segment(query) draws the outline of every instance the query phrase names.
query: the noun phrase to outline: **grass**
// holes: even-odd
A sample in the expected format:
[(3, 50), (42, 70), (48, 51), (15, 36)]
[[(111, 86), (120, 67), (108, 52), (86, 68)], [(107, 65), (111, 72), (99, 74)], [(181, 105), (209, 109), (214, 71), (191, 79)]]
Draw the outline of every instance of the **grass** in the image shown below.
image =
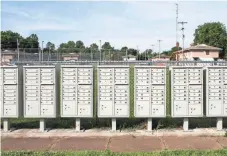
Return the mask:
[(3, 155), (1, 156), (223, 156), (227, 155), (227, 150), (225, 149), (221, 149), (223, 150), (190, 150), (172, 151), (166, 150), (158, 152), (125, 152), (127, 153), (112, 152), (108, 150), (104, 151), (82, 151), (74, 152), (70, 151), (48, 152), (47, 151), (43, 152), (25, 151), (11, 151), (7, 152), (3, 151), (1, 154)]

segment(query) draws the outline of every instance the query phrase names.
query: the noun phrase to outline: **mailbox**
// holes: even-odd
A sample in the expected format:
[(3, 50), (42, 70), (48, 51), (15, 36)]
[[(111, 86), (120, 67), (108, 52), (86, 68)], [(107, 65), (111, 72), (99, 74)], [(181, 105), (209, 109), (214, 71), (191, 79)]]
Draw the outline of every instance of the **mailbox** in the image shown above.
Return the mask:
[(22, 76), (21, 68), (16, 66), (0, 66), (0, 98), (1, 114), (1, 118), (17, 118), (22, 115), (22, 95), (22, 86), (21, 88), (22, 82)]
[(78, 117), (82, 118), (91, 117), (93, 116), (93, 67), (88, 65), (62, 65), (61, 68), (61, 90), (60, 88), (61, 94), (61, 117)]
[(211, 67), (206, 67), (206, 78), (207, 82), (206, 91), (206, 116), (213, 117), (226, 117), (227, 115), (227, 83), (226, 79), (227, 71), (227, 66), (213, 66)]
[(171, 105), (172, 111), (172, 116), (175, 117), (202, 117), (203, 115), (203, 67), (196, 67), (178, 66), (174, 66), (172, 67), (171, 68), (171, 97), (172, 103), (171, 101), (172, 107)]
[(98, 117), (112, 117), (116, 118), (125, 117), (129, 117), (129, 70), (129, 66), (106, 66), (102, 65), (104, 66), (98, 66), (98, 96)]
[(23, 83), (24, 91), (24, 117), (29, 118), (55, 118), (56, 116), (56, 81), (55, 66), (25, 66), (23, 67), (24, 79), (24, 85)]
[(157, 67), (149, 66), (135, 66), (134, 71), (134, 83), (135, 87), (134, 88), (134, 101), (135, 109), (134, 111), (135, 117), (165, 117), (166, 115), (166, 67), (156, 66)]

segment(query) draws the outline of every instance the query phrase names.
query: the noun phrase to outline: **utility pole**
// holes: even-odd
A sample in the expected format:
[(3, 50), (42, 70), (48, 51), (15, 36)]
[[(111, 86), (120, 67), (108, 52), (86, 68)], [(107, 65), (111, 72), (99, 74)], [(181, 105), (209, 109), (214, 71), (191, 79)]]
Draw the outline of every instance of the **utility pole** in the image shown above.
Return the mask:
[(17, 61), (19, 62), (19, 41), (17, 37), (17, 47), (18, 59)]
[(177, 23), (182, 25), (181, 32), (182, 30), (182, 55), (184, 56), (185, 60), (186, 58), (184, 54), (184, 41), (185, 37), (184, 32), (185, 27), (184, 29), (184, 24), (187, 24), (187, 22), (181, 21), (183, 22), (179, 22)]
[(139, 49), (137, 44), (137, 57), (139, 61)]
[(175, 3), (176, 7), (176, 46), (178, 46), (178, 50), (179, 50), (178, 37), (178, 5), (179, 4)]
[(99, 40), (100, 44), (100, 48), (99, 46), (100, 52), (100, 62), (102, 60), (101, 51), (101, 40)]
[(126, 48), (126, 61), (128, 61), (128, 50)]
[(159, 44), (159, 59), (160, 59), (161, 47), (160, 42), (163, 40), (158, 40)]
[(151, 62), (152, 60), (152, 54), (154, 51), (154, 46), (156, 45), (152, 44), (151, 47), (152, 47), (151, 50), (152, 50), (151, 53)]
[(42, 41), (42, 62), (43, 60), (43, 45), (44, 41)]

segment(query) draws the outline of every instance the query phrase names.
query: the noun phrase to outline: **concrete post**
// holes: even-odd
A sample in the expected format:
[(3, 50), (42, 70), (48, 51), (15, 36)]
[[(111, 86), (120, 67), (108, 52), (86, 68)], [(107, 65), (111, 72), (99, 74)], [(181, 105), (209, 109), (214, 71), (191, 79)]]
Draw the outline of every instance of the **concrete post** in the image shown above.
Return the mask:
[(183, 121), (183, 129), (184, 131), (188, 131), (189, 129), (189, 122), (188, 118), (184, 118)]
[(217, 122), (216, 127), (217, 125), (217, 130), (219, 131), (223, 129), (223, 118), (217, 118)]
[(112, 131), (116, 131), (116, 118), (112, 118)]
[(46, 127), (45, 123), (45, 119), (40, 119), (40, 132), (44, 132)]
[(76, 118), (75, 125), (76, 131), (79, 132), (80, 130), (80, 118)]
[(148, 118), (147, 129), (148, 131), (152, 131), (152, 118)]
[(9, 126), (10, 128), (9, 124), (8, 119), (3, 119), (3, 130), (4, 132), (8, 132), (9, 130)]

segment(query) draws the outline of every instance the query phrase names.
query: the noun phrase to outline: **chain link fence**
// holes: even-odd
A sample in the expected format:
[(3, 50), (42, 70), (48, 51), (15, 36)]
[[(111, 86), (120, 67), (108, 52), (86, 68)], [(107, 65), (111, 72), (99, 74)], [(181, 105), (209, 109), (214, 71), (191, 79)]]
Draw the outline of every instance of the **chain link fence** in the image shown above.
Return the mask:
[(223, 61), (162, 61), (146, 60), (124, 61), (123, 57), (128, 56), (127, 52), (118, 51), (114, 50), (104, 50), (82, 49), (76, 49), (68, 48), (53, 50), (47, 49), (43, 50), (35, 48), (29, 48), (25, 49), (7, 49), (1, 50), (1, 65), (28, 64), (66, 64), (79, 64), (84, 65), (82, 64), (99, 65), (146, 65), (163, 66), (218, 66), (216, 65), (223, 66), (227, 66), (227, 61), (221, 60)]

